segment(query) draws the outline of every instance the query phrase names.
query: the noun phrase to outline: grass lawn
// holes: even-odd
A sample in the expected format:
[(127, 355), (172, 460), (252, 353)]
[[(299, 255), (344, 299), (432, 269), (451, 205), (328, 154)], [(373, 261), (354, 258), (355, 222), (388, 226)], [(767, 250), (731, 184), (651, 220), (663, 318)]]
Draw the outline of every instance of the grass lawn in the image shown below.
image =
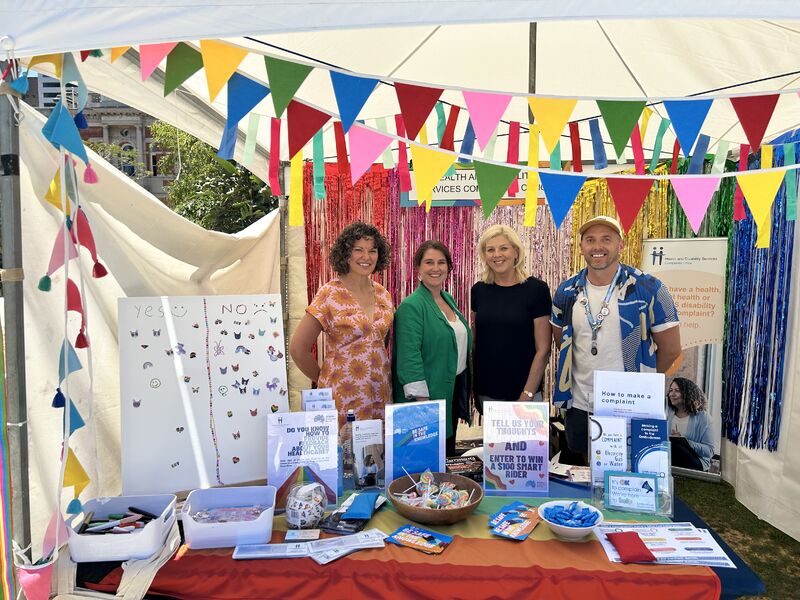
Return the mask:
[(680, 477), (675, 477), (675, 488), (677, 495), (705, 520), (758, 575), (766, 585), (767, 595), (757, 597), (775, 599), (800, 599), (800, 543), (758, 518), (735, 499), (733, 487), (726, 483), (715, 483)]

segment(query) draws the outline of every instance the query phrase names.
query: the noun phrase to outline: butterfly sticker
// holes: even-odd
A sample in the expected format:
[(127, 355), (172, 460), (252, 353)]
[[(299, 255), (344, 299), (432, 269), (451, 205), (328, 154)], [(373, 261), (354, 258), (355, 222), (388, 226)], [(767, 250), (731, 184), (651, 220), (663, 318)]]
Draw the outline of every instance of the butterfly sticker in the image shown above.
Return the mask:
[(263, 337), (265, 335), (266, 331), (267, 330), (261, 329), (258, 330), (258, 335)]
[(184, 382), (189, 383), (191, 378), (192, 377), (188, 376), (189, 375), (183, 377)]
[(276, 324), (277, 322), (277, 317), (270, 317), (270, 323), (272, 324)]
[(182, 427), (176, 427), (176, 432), (181, 433), (184, 431), (184, 427), (180, 426)]
[(199, 328), (199, 324), (197, 323), (195, 323), (191, 326), (196, 329), (198, 329)]
[(237, 339), (241, 339), (241, 332), (234, 332), (234, 338)]
[(176, 346), (175, 350), (178, 354), (179, 355), (185, 355), (186, 353), (185, 349), (184, 348), (184, 344), (179, 342)]
[(216, 319), (214, 323), (215, 325), (219, 325), (222, 324), (222, 320), (220, 319)]
[(199, 392), (199, 386), (196, 387), (192, 386), (192, 391), (194, 394), (198, 394)]
[(233, 456), (232, 458), (232, 462), (235, 464), (239, 463), (240, 462), (240, 458), (236, 456)]
[(252, 394), (255, 396), (260, 395), (260, 388), (258, 388), (254, 387), (253, 389), (252, 387)]
[(240, 367), (240, 365), (238, 364), (233, 365), (232, 363), (231, 368), (233, 372), (238, 372)]
[(243, 386), (239, 388), (240, 395), (241, 394), (246, 394), (247, 388), (246, 386)]
[(253, 417), (257, 416), (258, 410), (257, 408), (253, 409), (250, 409), (250, 413)]
[(241, 382), (243, 386), (249, 383), (249, 379), (242, 378)]
[(161, 333), (161, 329), (157, 329), (156, 331), (155, 328), (152, 332), (154, 337), (160, 337)]
[(272, 391), (276, 390), (279, 382), (279, 379), (276, 377), (272, 379), (272, 382), (267, 382), (266, 384), (266, 388), (271, 391)]
[(134, 338), (138, 337), (139, 333), (138, 330), (129, 331), (132, 338)]
[(196, 352), (192, 352), (189, 354), (189, 358), (192, 359), (196, 358), (197, 356)]
[(222, 341), (215, 341), (214, 344), (213, 352), (215, 357), (217, 356), (224, 355), (224, 347), (221, 342)]
[(220, 373), (223, 375), (227, 374), (228, 367), (227, 366), (225, 367), (219, 367)]
[(132, 402), (132, 406), (135, 408), (137, 408), (141, 406), (142, 399), (133, 399)]
[(233, 417), (233, 412), (232, 410), (228, 410), (227, 413), (228, 418)]
[(232, 433), (233, 439), (237, 440), (240, 439), (241, 436), (240, 431), (238, 431)]

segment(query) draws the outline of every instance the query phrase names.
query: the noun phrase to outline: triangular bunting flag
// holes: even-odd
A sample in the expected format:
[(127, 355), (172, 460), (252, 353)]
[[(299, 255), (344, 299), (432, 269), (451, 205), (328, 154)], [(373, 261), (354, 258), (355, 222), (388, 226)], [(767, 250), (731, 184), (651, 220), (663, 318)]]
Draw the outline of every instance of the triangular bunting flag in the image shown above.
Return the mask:
[(111, 48), (110, 53), (110, 62), (113, 63), (119, 58), (124, 55), (126, 51), (132, 47), (130, 46), (121, 46), (119, 47), (115, 47)]
[(330, 77), (344, 131), (348, 132), (378, 82), (378, 79), (359, 77), (331, 71)]
[(644, 100), (638, 101), (596, 100), (598, 107), (602, 115), (616, 153), (618, 157), (622, 155), (633, 131), (646, 104)]
[(438, 183), (456, 159), (453, 155), (412, 143), (411, 148), (413, 167), (413, 173), (416, 184), (417, 201), (426, 203), (426, 211), (430, 211), (433, 189)]
[(203, 67), (202, 54), (187, 44), (181, 42), (170, 52), (167, 58), (164, 80), (164, 96), (169, 95), (190, 77)]
[[(50, 276), (61, 267), (65, 263), (64, 246), (64, 224), (62, 224), (55, 238), (47, 271), (47, 275)], [(68, 255), (66, 260), (70, 260), (78, 256), (77, 250), (72, 239), (69, 239), (67, 243)]]
[(213, 102), (228, 80), (236, 70), (248, 52), (247, 50), (224, 43), (212, 40), (200, 40), (200, 47), (206, 76), (210, 100)]
[(147, 44), (142, 44), (139, 48), (140, 56), (141, 78), (143, 82), (148, 78), (165, 57), (178, 45), (177, 42), (169, 42), (171, 43)]
[(749, 173), (735, 176), (739, 185), (756, 224), (758, 233), (756, 244), (756, 248), (766, 248), (770, 247), (771, 223), (771, 213), (772, 205), (785, 175), (784, 170)]
[(52, 64), (54, 67), (54, 72), (55, 78), (60, 80), (62, 77), (62, 73), (64, 54), (49, 54), (45, 55), (34, 56), (28, 63), (27, 66), (28, 71), (32, 70), (37, 64)]
[(557, 229), (561, 227), (564, 219), (571, 208), (587, 177), (560, 173), (554, 173), (540, 172), (540, 178), (550, 209), (553, 220)]
[(89, 251), (94, 264), (92, 274), (93, 278), (101, 278), (107, 274), (107, 270), (99, 260), (95, 242), (92, 231), (83, 209), (79, 207), (76, 214), (76, 217), (71, 230), (73, 241)]
[(80, 292), (77, 286), (72, 279), (67, 279), (67, 311), (79, 312), (83, 320), (84, 314)]
[(254, 80), (237, 73), (234, 73), (228, 81), (228, 110), (226, 123), (226, 127), (236, 125), (270, 93), (270, 89)]
[(528, 97), (528, 102), (535, 119), (548, 152), (552, 154), (578, 100), (554, 98)]
[(54, 562), (50, 562), (43, 565), (30, 565), (18, 566), (16, 575), (21, 588), (25, 596), (28, 600), (47, 600), (50, 596), (50, 592)]
[(281, 117), (288, 104), (294, 97), (299, 88), (314, 68), (310, 66), (291, 62), (268, 56), (264, 57), (269, 84), (272, 91), (272, 98), (276, 117)]
[(676, 176), (670, 180), (677, 197), (695, 234), (697, 235), (713, 195), (719, 186), (720, 176), (693, 178)]
[(511, 100), (511, 95), (480, 92), (464, 91), (463, 95), (480, 149), (484, 150)]
[(520, 169), (483, 162), (476, 160), (474, 166), (484, 218), (488, 218), (501, 199), (511, 183), (516, 180)]
[[(59, 383), (64, 382), (65, 376), (83, 368), (72, 345), (66, 340), (64, 340), (58, 356), (59, 372)], [(66, 355), (66, 370), (64, 362), (65, 353)]]
[(672, 125), (684, 154), (688, 158), (702, 127), (704, 121), (709, 111), (713, 101), (712, 99), (698, 99), (694, 100), (664, 100), (664, 105), (670, 118)]
[[(43, 198), (49, 203), (56, 207), (58, 210), (62, 210), (61, 187), (60, 167), (56, 172)], [(73, 196), (73, 191), (70, 185), (69, 179), (67, 179), (66, 184), (67, 189), (66, 204), (66, 214), (71, 214), (70, 200)]]
[(289, 103), (287, 110), (289, 155), (292, 159), (305, 145), (322, 127), (331, 117), (327, 114), (294, 100)]
[(63, 84), (73, 84), (77, 90), (77, 99), (75, 108), (78, 113), (84, 109), (88, 101), (88, 89), (79, 70), (72, 53), (65, 53), (63, 60), (63, 71), (61, 79)]
[(63, 486), (68, 487), (74, 486), (74, 497), (77, 498), (90, 482), (89, 476), (78, 459), (73, 452), (72, 448), (68, 448), (68, 451), (64, 475)]
[(608, 187), (620, 218), (620, 222), (625, 233), (629, 231), (636, 219), (653, 184), (654, 179), (646, 178), (607, 178)]
[(384, 135), (354, 124), (349, 133), (349, 141), (351, 172), (352, 182), (354, 185), (361, 177), (372, 165), (374, 161), (383, 151), (388, 146), (392, 139)]
[[(69, 403), (70, 419), (69, 436), (75, 431), (85, 426), (85, 422), (74, 403), (71, 400)], [(64, 424), (64, 428), (66, 431), (66, 412), (65, 410)]]
[(770, 95), (735, 97), (729, 99), (739, 119), (753, 153), (758, 151), (779, 97), (779, 93)]
[(430, 87), (425, 87), (400, 83), (395, 83), (395, 89), (406, 130), (406, 137), (411, 140), (415, 139), (426, 120), (442, 93), (442, 89)]
[(53, 111), (42, 129), (43, 136), (57, 149), (62, 148), (80, 158), (83, 162), (88, 164), (88, 156), (78, 129), (68, 109), (59, 100), (54, 107)]

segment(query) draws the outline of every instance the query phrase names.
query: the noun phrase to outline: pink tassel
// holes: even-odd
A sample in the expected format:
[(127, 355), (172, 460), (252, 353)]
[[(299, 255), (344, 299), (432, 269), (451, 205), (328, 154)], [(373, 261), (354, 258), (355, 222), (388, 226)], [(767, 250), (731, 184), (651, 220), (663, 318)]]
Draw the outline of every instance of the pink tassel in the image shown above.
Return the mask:
[(87, 163), (86, 169), (85, 170), (83, 179), (86, 184), (96, 184), (99, 180), (97, 175), (91, 165)]
[(92, 274), (93, 278), (101, 278), (107, 275), (107, 270), (102, 263), (101, 264), (99, 261), (94, 263)]
[(88, 341), (83, 331), (80, 331), (76, 339), (75, 348), (81, 349), (89, 347)]

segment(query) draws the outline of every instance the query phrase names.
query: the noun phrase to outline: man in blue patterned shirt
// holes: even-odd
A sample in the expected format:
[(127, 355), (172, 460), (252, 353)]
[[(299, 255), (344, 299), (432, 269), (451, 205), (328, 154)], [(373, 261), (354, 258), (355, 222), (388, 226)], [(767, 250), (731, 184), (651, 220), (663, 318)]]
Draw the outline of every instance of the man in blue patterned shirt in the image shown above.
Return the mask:
[(599, 216), (585, 222), (580, 229), (580, 248), (588, 266), (561, 284), (553, 296), (551, 324), (559, 354), (557, 375), (554, 387), (554, 404), (566, 408), (566, 435), (569, 449), (588, 458), (588, 414), (593, 411), (593, 371), (665, 372), (680, 355), (680, 337), (677, 311), (668, 290), (658, 279), (635, 268), (620, 263), (619, 256), (624, 246), (622, 229), (616, 218)]

